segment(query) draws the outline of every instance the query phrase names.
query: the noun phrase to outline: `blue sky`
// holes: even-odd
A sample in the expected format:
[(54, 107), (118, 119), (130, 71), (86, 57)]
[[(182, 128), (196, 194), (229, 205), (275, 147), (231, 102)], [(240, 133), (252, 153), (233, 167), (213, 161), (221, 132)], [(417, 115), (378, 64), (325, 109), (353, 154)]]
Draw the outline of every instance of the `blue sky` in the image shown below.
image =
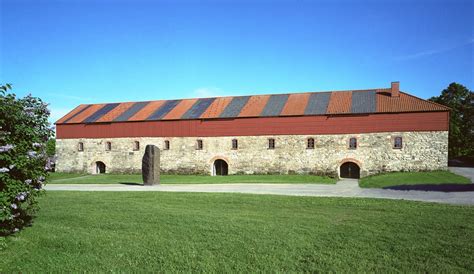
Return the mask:
[(44, 1), (0, 0), (0, 83), (12, 83), (16, 94), (22, 96), (28, 93), (38, 96), (50, 104), (53, 122), (79, 104), (229, 95), (374, 88), (389, 86), (391, 81), (401, 81), (401, 89), (423, 98), (437, 95), (450, 83), (456, 81), (474, 90), (474, 1), (225, 1), (152, 1), (72, 0)]

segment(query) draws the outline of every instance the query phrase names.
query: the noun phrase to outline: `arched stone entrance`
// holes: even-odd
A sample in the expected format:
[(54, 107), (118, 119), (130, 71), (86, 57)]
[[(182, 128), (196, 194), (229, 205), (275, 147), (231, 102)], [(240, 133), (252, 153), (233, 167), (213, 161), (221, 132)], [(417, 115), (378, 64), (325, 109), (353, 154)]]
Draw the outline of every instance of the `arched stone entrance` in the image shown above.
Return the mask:
[(213, 166), (213, 176), (219, 175), (223, 176), (228, 175), (228, 166), (227, 162), (221, 159), (218, 159), (214, 161)]
[(340, 169), (340, 173), (339, 173), (341, 178), (348, 178), (359, 179), (360, 177), (360, 169), (359, 165), (354, 162), (348, 161), (341, 164)]
[(106, 173), (106, 166), (103, 162), (99, 161), (98, 160), (95, 164), (95, 174), (99, 174)]

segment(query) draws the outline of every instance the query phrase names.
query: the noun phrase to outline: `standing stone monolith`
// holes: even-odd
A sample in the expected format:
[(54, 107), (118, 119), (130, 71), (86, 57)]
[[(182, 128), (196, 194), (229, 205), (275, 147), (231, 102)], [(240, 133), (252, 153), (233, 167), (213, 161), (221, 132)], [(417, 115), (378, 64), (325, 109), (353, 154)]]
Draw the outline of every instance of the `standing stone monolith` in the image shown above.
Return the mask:
[(145, 149), (144, 155), (142, 159), (142, 176), (144, 185), (149, 186), (161, 183), (160, 182), (160, 151), (158, 147), (154, 145), (147, 145)]

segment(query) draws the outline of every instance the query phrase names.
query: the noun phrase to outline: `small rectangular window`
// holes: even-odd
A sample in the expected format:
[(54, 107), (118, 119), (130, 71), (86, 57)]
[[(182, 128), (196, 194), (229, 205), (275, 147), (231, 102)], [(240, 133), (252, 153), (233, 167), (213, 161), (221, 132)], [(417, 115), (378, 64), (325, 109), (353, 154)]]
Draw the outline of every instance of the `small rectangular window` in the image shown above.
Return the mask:
[(233, 139), (232, 142), (232, 149), (236, 150), (237, 148), (238, 150), (238, 140), (237, 139)]
[(308, 138), (307, 141), (307, 149), (314, 149), (315, 145), (315, 143), (314, 138)]
[(357, 147), (357, 139), (353, 137), (351, 139), (350, 137), (349, 144), (349, 149), (356, 149)]
[(137, 141), (134, 142), (134, 146), (133, 150), (136, 151), (140, 150), (140, 143)]
[(170, 141), (169, 140), (165, 140), (164, 143), (164, 150), (169, 150), (170, 148)]
[(111, 151), (112, 147), (111, 142), (106, 142), (106, 151)]
[(403, 145), (402, 137), (395, 137), (394, 140), (394, 144), (393, 148), (397, 149), (401, 149)]
[(272, 139), (268, 139), (268, 149), (274, 149), (275, 147), (275, 139), (271, 138)]
[(79, 142), (78, 145), (78, 151), (83, 151), (84, 150), (84, 146), (82, 142)]
[(203, 148), (203, 141), (201, 140), (197, 140), (196, 147), (197, 150), (202, 150)]

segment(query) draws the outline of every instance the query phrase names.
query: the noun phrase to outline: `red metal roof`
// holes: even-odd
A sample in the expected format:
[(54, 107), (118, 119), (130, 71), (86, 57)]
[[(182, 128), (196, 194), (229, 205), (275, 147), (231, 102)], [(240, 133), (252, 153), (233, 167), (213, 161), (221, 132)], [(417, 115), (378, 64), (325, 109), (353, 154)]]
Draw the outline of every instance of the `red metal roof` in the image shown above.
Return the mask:
[(352, 91), (345, 91), (343, 92), (332, 92), (330, 98), (329, 104), (327, 110), (327, 114), (341, 114), (350, 113), (351, 104), (352, 98)]
[(153, 101), (144, 106), (141, 110), (136, 113), (131, 117), (127, 120), (130, 121), (137, 121), (146, 120), (149, 116), (166, 102), (167, 101), (160, 100), (162, 101)]
[(109, 138), (132, 137), (204, 137), (227, 136), (251, 136), (274, 135), (290, 135), (294, 134), (311, 136), (322, 134), (353, 134), (383, 132), (426, 131), (447, 131), (449, 126), (449, 116), (447, 112), (417, 112), (413, 113), (390, 113), (359, 115), (336, 115), (324, 116), (320, 115), (308, 116), (260, 117), (253, 117), (234, 119), (182, 120), (146, 121), (133, 123), (127, 122), (83, 124), (57, 124), (57, 139), (78, 138)]
[(112, 121), (119, 116), (128, 109), (135, 103), (132, 102), (125, 102), (127, 103), (122, 103), (120, 104), (115, 108), (98, 119), (97, 122), (110, 122)]
[(219, 116), (231, 101), (233, 97), (219, 97), (214, 100), (214, 101), (200, 117), (202, 119), (211, 118), (215, 118), (219, 117)]
[[(245, 98), (241, 97), (239, 101), (234, 104), (230, 104), (235, 97), (224, 97), (212, 98), (203, 103), (203, 99), (166, 100), (146, 102), (111, 104), (80, 105), (60, 119), (55, 123), (60, 124), (89, 123), (116, 122), (158, 120), (186, 120), (219, 118), (226, 108), (231, 117), (226, 114), (222, 117), (228, 118), (249, 117), (258, 117), (269, 114), (263, 114), (264, 109), (272, 111), (272, 116), (296, 116), (379, 113), (425, 112), (438, 111), (449, 111), (449, 108), (402, 92), (397, 96), (392, 96), (389, 89), (372, 89), (368, 90), (334, 91), (323, 94), (312, 92), (287, 94), (289, 95), (275, 98), (270, 95), (256, 95)], [(272, 104), (279, 104), (280, 107), (272, 107)], [(269, 100), (271, 96), (274, 100)]]
[(399, 112), (438, 111), (449, 110), (449, 108), (439, 104), (430, 101), (424, 100), (406, 93), (400, 92), (399, 97), (392, 97), (390, 94), (390, 89), (382, 89), (377, 92), (377, 112)]
[(258, 95), (256, 96), (251, 96), (247, 103), (242, 109), (238, 117), (258, 117), (263, 110), (267, 103), (269, 98), (270, 98), (270, 95)]
[(105, 104), (93, 104), (95, 105), (90, 105), (82, 110), (84, 111), (79, 112), (75, 115), (74, 115), (68, 120), (64, 123), (80, 123), (87, 119), (88, 117), (92, 115), (97, 111), (101, 109), (101, 108), (105, 106)]
[(180, 119), (183, 114), (186, 113), (187, 110), (191, 108), (198, 99), (188, 99), (184, 100), (180, 100), (182, 101), (178, 104), (169, 112), (161, 119), (165, 120), (175, 120)]
[(290, 116), (295, 115), (304, 115), (306, 106), (307, 106), (310, 95), (310, 93), (303, 93), (301, 94), (291, 94), (288, 99), (286, 104), (283, 109), (281, 113), (281, 115), (286, 115)]
[(65, 122), (82, 111), (87, 107), (89, 107), (89, 105), (83, 104), (81, 104), (64, 116), (57, 121), (56, 123), (60, 124)]

